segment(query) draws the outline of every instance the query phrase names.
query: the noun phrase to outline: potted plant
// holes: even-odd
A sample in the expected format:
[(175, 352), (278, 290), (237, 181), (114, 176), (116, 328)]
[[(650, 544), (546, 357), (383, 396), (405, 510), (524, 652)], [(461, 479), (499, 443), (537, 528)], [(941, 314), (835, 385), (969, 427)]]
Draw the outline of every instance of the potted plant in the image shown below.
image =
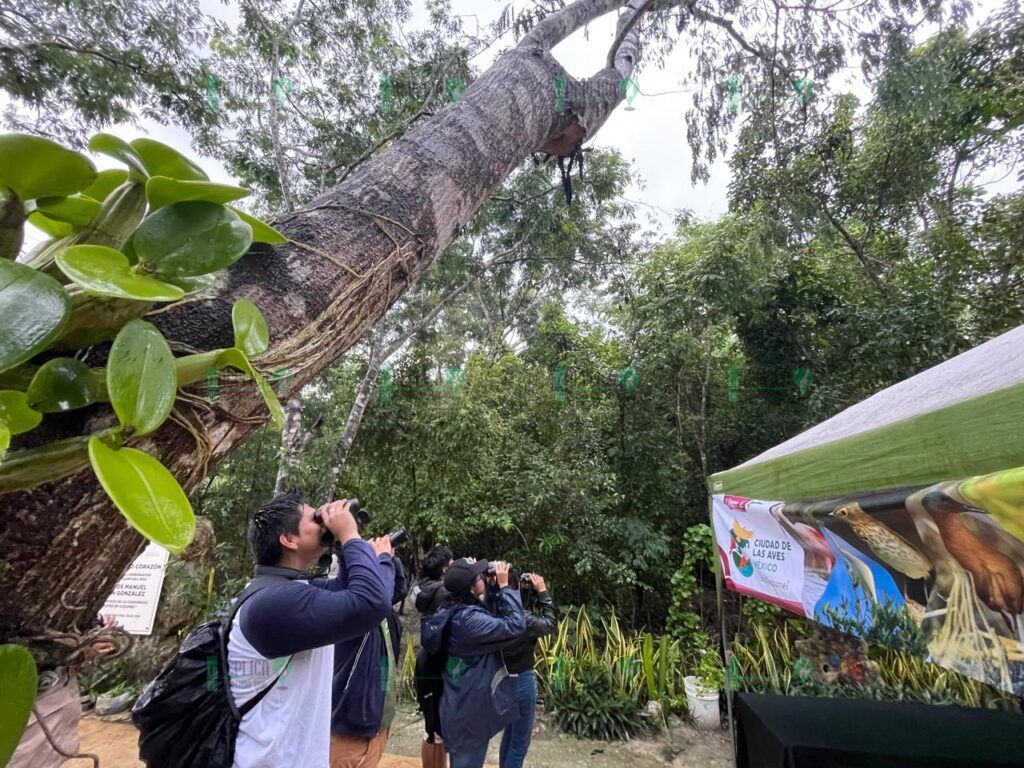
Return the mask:
[(719, 711), (719, 696), (725, 681), (725, 670), (717, 651), (713, 649), (703, 649), (694, 675), (684, 678), (684, 686), (690, 711), (697, 728), (704, 730), (713, 730), (721, 727)]

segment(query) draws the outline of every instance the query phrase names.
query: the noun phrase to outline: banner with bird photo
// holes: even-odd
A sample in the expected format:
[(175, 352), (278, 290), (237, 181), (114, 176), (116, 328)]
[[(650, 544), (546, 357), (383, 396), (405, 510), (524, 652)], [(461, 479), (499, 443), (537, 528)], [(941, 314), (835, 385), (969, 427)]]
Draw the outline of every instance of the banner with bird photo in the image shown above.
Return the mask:
[(713, 522), (726, 587), (762, 599), (873, 643), (896, 647), (1018, 695), (1024, 695), (1024, 510), (1024, 467), (930, 485), (803, 500), (759, 500), (720, 494), (713, 496)]

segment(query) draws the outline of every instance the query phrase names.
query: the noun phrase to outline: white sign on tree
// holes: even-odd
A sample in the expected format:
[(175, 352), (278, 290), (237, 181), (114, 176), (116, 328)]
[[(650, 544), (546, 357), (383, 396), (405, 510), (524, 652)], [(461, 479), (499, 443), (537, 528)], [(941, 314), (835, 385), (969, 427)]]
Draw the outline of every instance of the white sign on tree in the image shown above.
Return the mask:
[(100, 614), (113, 614), (117, 621), (130, 635), (148, 635), (152, 632), (156, 611), (160, 596), (169, 554), (167, 550), (151, 542), (126, 571), (101, 609)]

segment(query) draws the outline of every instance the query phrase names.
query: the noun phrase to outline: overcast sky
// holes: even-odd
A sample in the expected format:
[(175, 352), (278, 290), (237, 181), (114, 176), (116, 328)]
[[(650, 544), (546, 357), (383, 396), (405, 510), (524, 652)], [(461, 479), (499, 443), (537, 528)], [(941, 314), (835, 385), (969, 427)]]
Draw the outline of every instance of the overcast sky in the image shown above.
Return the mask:
[[(729, 169), (721, 161), (712, 167), (710, 182), (694, 186), (690, 181), (690, 152), (685, 140), (684, 113), (692, 98), (689, 93), (682, 93), (680, 82), (690, 63), (684, 46), (678, 46), (661, 67), (649, 65), (636, 77), (640, 90), (628, 110), (625, 102), (614, 112), (589, 146), (615, 147), (632, 163), (639, 180), (627, 194), (628, 199), (641, 205), (641, 212), (665, 235), (672, 233), (671, 215), (680, 208), (689, 209), (700, 218), (713, 218), (725, 211)], [(573, 77), (586, 77), (601, 69), (614, 34), (615, 14), (609, 14), (575, 34), (554, 49), (554, 54)], [(473, 33), (495, 21), (508, 0), (452, 0), (454, 13), (461, 15), (467, 32)], [(188, 152), (190, 137), (180, 128), (144, 121), (140, 126), (118, 125), (108, 130), (126, 139), (147, 135)], [(471, 62), (475, 69), (482, 73), (503, 49), (515, 43), (510, 30), (499, 42), (479, 53)], [(204, 11), (232, 23), (237, 17), (234, 4), (202, 0)], [(220, 163), (210, 158), (201, 158), (201, 165), (215, 181), (234, 182)], [(833, 84), (866, 97), (867, 89), (857, 75)], [(412, 26), (425, 26), (427, 17), (424, 0), (413, 0), (414, 12)], [(975, 20), (982, 19), (998, 4), (998, 0), (976, 2)], [(96, 158), (98, 167), (115, 167), (116, 163), (102, 157)]]

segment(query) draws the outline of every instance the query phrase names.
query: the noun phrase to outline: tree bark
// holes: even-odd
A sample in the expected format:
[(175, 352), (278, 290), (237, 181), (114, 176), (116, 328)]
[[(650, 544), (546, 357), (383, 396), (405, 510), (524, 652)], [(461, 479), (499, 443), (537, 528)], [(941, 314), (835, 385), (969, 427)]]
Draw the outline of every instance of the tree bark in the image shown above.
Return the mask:
[[(622, 97), (618, 83), (631, 74), (639, 54), (635, 30), (624, 38), (615, 56), (615, 67), (603, 69), (587, 81), (577, 82), (551, 57), (551, 47), (585, 24), (617, 8), (627, 6), (618, 23), (627, 24), (642, 0), (579, 0), (541, 22), (466, 90), (460, 99), (422, 122), (376, 157), (359, 167), (345, 182), (274, 223), (290, 240), (278, 247), (257, 246), (196, 300), (171, 307), (151, 318), (170, 341), (199, 350), (232, 346), (231, 304), (244, 296), (262, 309), (272, 333), (271, 349), (255, 363), (266, 373), (285, 368), (291, 375), (288, 391), (293, 394), (356, 342), (425, 271), (487, 198), (524, 159), (574, 126), (592, 138)], [(144, 542), (112, 506), (89, 470), (0, 498), (0, 641), (25, 629), (62, 629), (87, 624)], [(254, 386), (242, 377), (222, 375), (218, 402), (210, 406), (178, 398), (177, 414), (190, 428), (174, 421), (132, 444), (160, 458), (189, 492), (267, 416)], [(113, 422), (109, 411), (100, 410), (59, 420), (64, 436), (92, 431)], [(566, 77), (568, 110), (560, 115), (554, 108), (554, 78)]]
[(302, 421), (302, 403), (301, 396), (297, 393), (287, 400), (285, 408), (285, 421), (281, 436), (281, 455), (274, 490), (274, 494), (283, 492), (289, 476), (293, 476), (300, 462), (302, 453), (302, 447), (305, 443), (304, 432), (301, 427)]

